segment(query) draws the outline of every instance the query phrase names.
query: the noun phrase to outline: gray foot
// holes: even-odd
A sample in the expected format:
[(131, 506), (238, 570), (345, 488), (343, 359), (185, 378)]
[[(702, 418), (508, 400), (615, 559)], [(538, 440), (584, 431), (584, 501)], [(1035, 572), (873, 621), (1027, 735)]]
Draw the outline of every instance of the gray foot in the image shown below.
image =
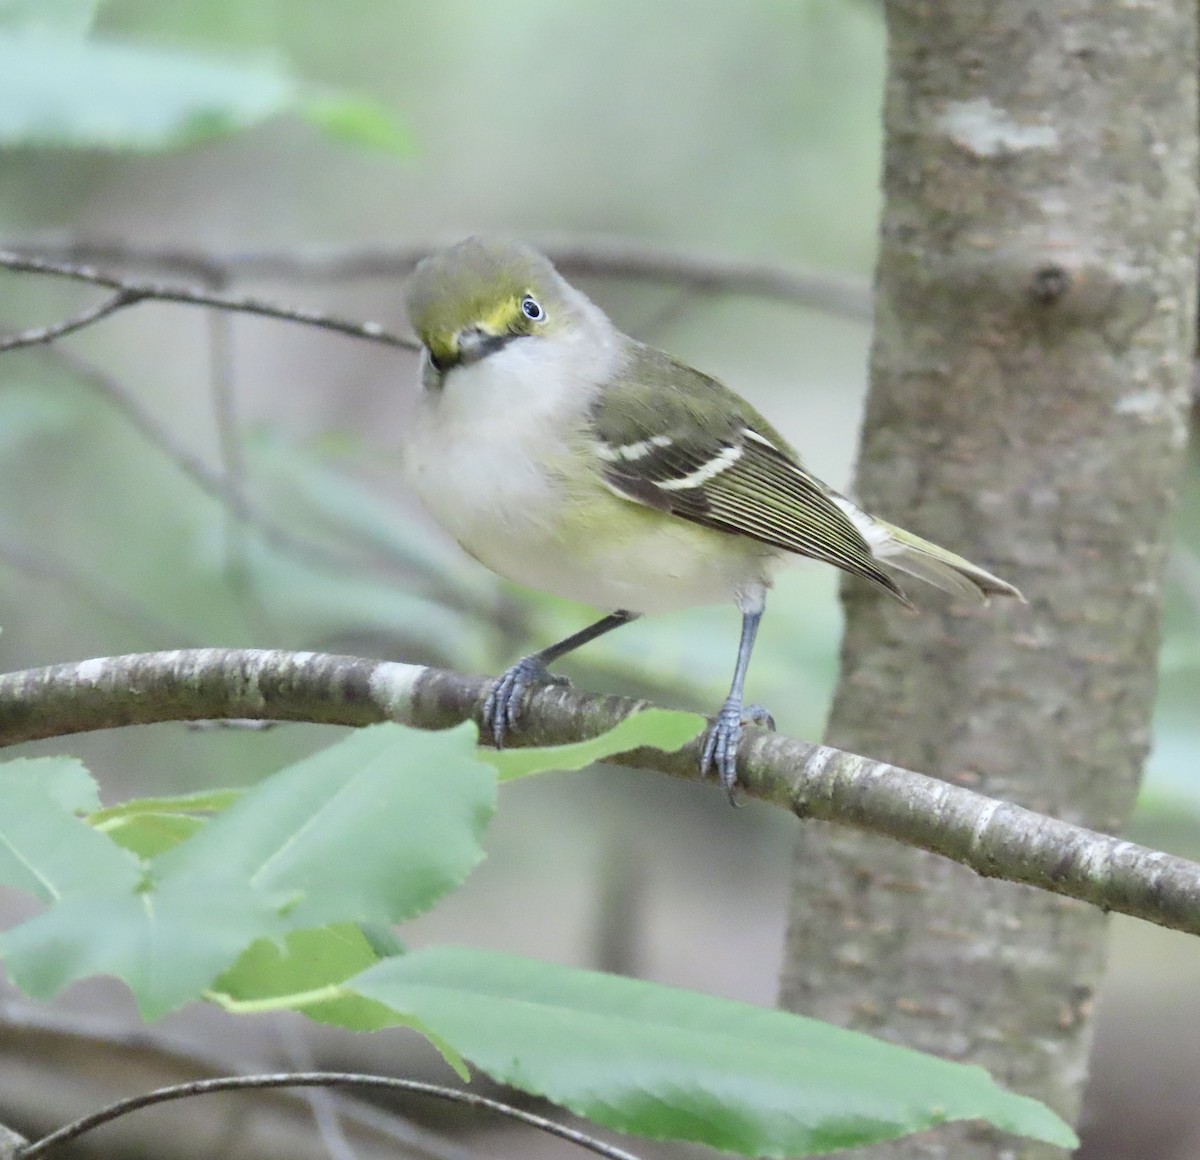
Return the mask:
[(493, 742), (497, 748), (502, 748), (507, 731), (517, 725), (521, 712), (521, 702), (526, 690), (537, 685), (565, 685), (570, 683), (566, 678), (552, 675), (537, 657), (531, 656), (521, 659), (507, 669), (493, 685), (483, 703), (481, 714), (484, 733), (490, 733)]
[(775, 728), (774, 718), (761, 706), (754, 705), (743, 709), (740, 699), (731, 697), (723, 706), (706, 737), (700, 763), (701, 776), (706, 777), (714, 770), (721, 785), (735, 804), (734, 793), (737, 780), (737, 753), (745, 722), (766, 727), (773, 732)]

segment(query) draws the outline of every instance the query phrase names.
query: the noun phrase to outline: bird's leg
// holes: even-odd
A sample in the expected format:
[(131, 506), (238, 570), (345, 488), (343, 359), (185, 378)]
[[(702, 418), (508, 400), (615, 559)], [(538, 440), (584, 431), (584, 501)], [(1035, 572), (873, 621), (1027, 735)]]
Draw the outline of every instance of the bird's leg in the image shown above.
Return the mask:
[(521, 659), (507, 669), (492, 686), (483, 703), (481, 714), (484, 731), (490, 733), (496, 748), (502, 748), (506, 732), (518, 723), (523, 695), (530, 686), (540, 684), (568, 685), (567, 679), (550, 674), (547, 666), (570, 652), (611, 631), (638, 618), (639, 613), (618, 609), (589, 626), (548, 647)]
[[(765, 590), (757, 588), (738, 599), (743, 618), (736, 665), (730, 692), (707, 735), (702, 752), (700, 766), (701, 775), (706, 776), (713, 770), (732, 801), (737, 778), (737, 753), (743, 727), (743, 700), (745, 680), (757, 632), (765, 606)], [(747, 714), (755, 723), (775, 727), (771, 715), (759, 706), (751, 706)]]

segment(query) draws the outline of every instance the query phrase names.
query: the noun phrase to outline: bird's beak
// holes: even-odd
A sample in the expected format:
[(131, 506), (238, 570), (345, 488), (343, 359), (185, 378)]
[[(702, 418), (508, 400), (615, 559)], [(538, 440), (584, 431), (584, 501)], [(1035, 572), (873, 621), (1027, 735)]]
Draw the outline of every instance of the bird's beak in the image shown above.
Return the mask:
[(478, 325), (472, 325), (446, 336), (432, 336), (426, 340), (431, 365), (438, 374), (444, 374), (455, 367), (473, 364), (506, 345), (515, 336), (507, 333), (496, 334)]
[(457, 362), (461, 365), (468, 365), (477, 362), (505, 346), (514, 336), (507, 334), (494, 334), (478, 326), (471, 326), (461, 329), (456, 336)]

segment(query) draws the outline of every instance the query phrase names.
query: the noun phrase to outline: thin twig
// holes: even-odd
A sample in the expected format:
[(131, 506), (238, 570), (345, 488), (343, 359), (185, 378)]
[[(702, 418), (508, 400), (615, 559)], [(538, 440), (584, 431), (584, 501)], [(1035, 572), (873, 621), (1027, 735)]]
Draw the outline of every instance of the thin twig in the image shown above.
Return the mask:
[(639, 1160), (634, 1154), (582, 1132), (535, 1114), (480, 1095), (426, 1082), (367, 1074), (332, 1072), (305, 1073), (218, 1077), (165, 1087), (119, 1101), (64, 1126), (21, 1149), (18, 1154), (19, 1160), (32, 1160), (107, 1123), (145, 1107), (206, 1094), (220, 1092), (318, 1086), (380, 1088), (426, 1096), (493, 1112), (569, 1142), (611, 1160)]
[(873, 317), (873, 300), (868, 280), (861, 278), (787, 269), (774, 264), (678, 252), (631, 241), (611, 240), (588, 241), (548, 238), (541, 244), (559, 267), (575, 276), (605, 277), (649, 281), (689, 288), (695, 292), (764, 298), (789, 302), (795, 305), (868, 321)]
[[(866, 321), (874, 313), (870, 284), (865, 278), (794, 270), (770, 263), (688, 253), (650, 246), (640, 241), (607, 239), (584, 240), (549, 237), (533, 240), (566, 275), (626, 279), (678, 286), (700, 292), (772, 299)], [(13, 253), (39, 254), (69, 262), (96, 262), (162, 270), (206, 280), (219, 275), (270, 280), (324, 282), (404, 278), (421, 258), (438, 248), (438, 243), (369, 246), (338, 249), (215, 254), (178, 247), (155, 248), (124, 241), (72, 240), (9, 243)]]
[[(285, 306), (254, 297), (230, 296), (194, 287), (158, 282), (138, 282), (100, 271), (90, 266), (47, 260), (10, 251), (0, 251), (0, 269), (58, 277), (107, 288), (119, 292), (108, 302), (108, 309), (96, 317), (80, 322), (82, 315), (59, 327), (70, 325), (75, 330), (127, 306), (146, 301), (170, 302), (207, 307), (298, 323), (402, 349), (417, 350), (420, 346), (414, 339), (396, 334), (373, 322), (355, 322), (314, 310)], [(16, 345), (32, 345), (26, 341)]]
[[(75, 1011), (70, 1014), (16, 997), (0, 996), (0, 1026), (44, 1033), (69, 1041), (68, 1047), (75, 1052), (98, 1048), (108, 1053), (127, 1051), (151, 1055), (150, 1064), (157, 1069), (195, 1069), (210, 1073), (232, 1072), (250, 1074), (264, 1070), (263, 1062), (244, 1063), (168, 1031), (138, 1023), (132, 1024)], [(341, 1093), (328, 1093), (339, 1116), (357, 1129), (373, 1132), (403, 1147), (407, 1154), (424, 1156), (431, 1160), (482, 1160), (477, 1152), (399, 1114)], [(0, 1127), (0, 1157), (4, 1157), (2, 1132)]]
[[(1024, 884), (1189, 933), (1200, 934), (1200, 864), (1068, 823), (907, 769), (749, 726), (738, 751), (738, 779), (745, 792), (796, 814), (847, 825), (947, 857), (986, 876)], [(475, 719), (492, 681), (426, 667), (314, 653), (216, 648), (97, 659), (0, 676), (0, 745), (131, 724), (238, 717), (358, 726), (387, 719), (434, 730)], [(531, 692), (507, 744), (557, 745), (602, 733), (647, 703), (551, 685)], [(699, 738), (673, 753), (647, 748), (605, 759), (611, 763), (655, 770), (692, 781), (699, 778)]]
[(57, 323), (0, 336), (0, 353), (22, 348), (46, 344), (87, 327), (123, 309), (143, 300), (144, 295), (122, 288), (100, 303), (69, 318)]
[[(207, 311), (209, 350), (209, 381), (214, 423), (217, 433), (218, 450), (223, 469), (223, 482), (234, 504), (226, 513), (224, 535), (226, 579), (234, 593), (243, 600), (245, 609), (256, 621), (257, 635), (277, 636), (269, 610), (260, 595), (250, 560), (246, 536), (250, 508), (245, 455), (237, 415), (232, 329), (232, 315), (216, 309)], [(221, 281), (210, 286), (212, 290), (225, 291), (225, 283)]]
[(237, 415), (230, 316), (219, 310), (208, 311), (209, 365), (209, 380), (213, 414), (224, 479), (239, 512), (246, 511), (246, 464)]

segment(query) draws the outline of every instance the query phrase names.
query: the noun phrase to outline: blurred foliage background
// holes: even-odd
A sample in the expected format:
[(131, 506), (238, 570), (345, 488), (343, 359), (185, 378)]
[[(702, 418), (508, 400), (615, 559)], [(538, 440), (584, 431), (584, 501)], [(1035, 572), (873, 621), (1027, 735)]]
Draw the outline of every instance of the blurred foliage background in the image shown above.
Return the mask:
[[(491, 4), (478, 0), (111, 0), (101, 5), (48, 0), (61, 18), (95, 19), (91, 42), (204, 57), (229, 100), (222, 110), (126, 100), (118, 83), (87, 91), (81, 65), (58, 76), (52, 100), (92, 108), (82, 128), (45, 113), (48, 96), (23, 120), (14, 65), (0, 84), (0, 242), (59, 247), (80, 240), (224, 254), (434, 244), (478, 231), (529, 239), (609, 237), (869, 278), (875, 245), (885, 40), (880, 6), (863, 0), (781, 0)], [(342, 650), (488, 672), (586, 622), (593, 611), (540, 597), (491, 578), (444, 539), (401, 490), (395, 448), (416, 388), (412, 355), (288, 324), (150, 302), (61, 342), (69, 358), (38, 348), (0, 356), (0, 663), (5, 671), (96, 655), (200, 644)], [(510, 786), (491, 836), (491, 858), (454, 901), (417, 925), (420, 935), (617, 969), (762, 1003), (773, 1001), (794, 824), (761, 805), (734, 812), (711, 789), (602, 769)], [(871, 332), (864, 321), (765, 299), (688, 292), (635, 279), (591, 278), (582, 283), (624, 329), (726, 379), (769, 415), (831, 484), (848, 485)], [(1200, 1123), (1188, 1099), (1172, 1102), (1169, 1077), (1200, 1062), (1200, 1022), (1177, 1017), (1178, 980), (1196, 978), (1200, 953), (1189, 939), (1120, 921), (1100, 1036), (1097, 1125), (1128, 1103), (1179, 1129), (1153, 1155), (1200, 1156)], [(1193, 463), (1172, 571), (1154, 752), (1136, 837), (1187, 856), (1200, 856), (1200, 479)], [(80, 753), (113, 797), (246, 782), (331, 739), (330, 731), (298, 726), (251, 734), (164, 726), (26, 747)], [(716, 607), (642, 621), (596, 643), (563, 666), (580, 684), (712, 711), (727, 689), (737, 634), (737, 612)], [(788, 732), (818, 736), (835, 679), (840, 621), (833, 570), (800, 565), (785, 574), (770, 605), (748, 688)], [(192, 453), (233, 476), (253, 504), (312, 550), (271, 542), (200, 488), (104, 394), (85, 367), (98, 366)], [(242, 278), (231, 288), (404, 329), (398, 279), (331, 280)], [(0, 272), (5, 331), (52, 322), (97, 299), (97, 292), (55, 280)], [(0, 32), (37, 23), (38, 3), (0, 2)], [(1154, 1026), (1152, 1065), (1129, 1072), (1129, 1034)], [(217, 413), (223, 384), (231, 389), (240, 441), (223, 447)], [(189, 72), (181, 55), (164, 73), (201, 91), (213, 77)], [(1112, 1131), (1094, 1132), (1088, 1156), (1151, 1154), (1101, 1149)], [(37, 62), (28, 41), (10, 47), (9, 61)]]

